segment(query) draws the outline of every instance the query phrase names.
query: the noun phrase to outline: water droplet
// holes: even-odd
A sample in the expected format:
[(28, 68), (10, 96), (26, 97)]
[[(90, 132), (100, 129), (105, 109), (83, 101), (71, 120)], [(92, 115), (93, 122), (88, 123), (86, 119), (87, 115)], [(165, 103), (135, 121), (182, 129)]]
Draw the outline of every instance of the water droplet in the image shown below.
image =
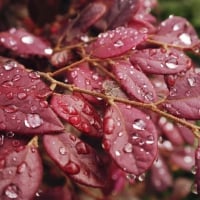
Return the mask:
[(187, 79), (188, 83), (191, 87), (194, 87), (196, 84), (196, 79), (193, 77), (191, 77)]
[(96, 73), (95, 72), (92, 76), (92, 79), (96, 81), (99, 79), (99, 75)]
[(2, 83), (2, 86), (5, 87), (12, 87), (13, 85), (13, 81), (6, 81)]
[(75, 147), (77, 151), (78, 154), (88, 154), (90, 152), (89, 149), (84, 142), (78, 142)]
[(131, 182), (131, 184), (135, 183), (136, 177), (136, 175), (134, 174), (127, 174), (126, 177), (130, 184)]
[(10, 138), (14, 137), (15, 133), (11, 131), (10, 131), (6, 133), (6, 135), (9, 139)]
[(21, 39), (22, 43), (27, 44), (33, 44), (34, 40), (34, 38), (32, 36), (28, 35), (27, 36), (23, 36)]
[(133, 147), (131, 143), (127, 143), (124, 147), (123, 151), (124, 149), (124, 152), (129, 153), (131, 153), (133, 151)]
[(69, 122), (74, 125), (78, 125), (79, 124), (81, 120), (80, 116), (71, 116), (73, 117), (69, 117)]
[(144, 173), (142, 173), (142, 174), (138, 176), (138, 180), (141, 182), (145, 180), (145, 178), (146, 174)]
[(193, 162), (193, 158), (190, 156), (185, 156), (184, 158), (184, 162), (189, 164)]
[(78, 114), (77, 110), (72, 106), (71, 105), (67, 106), (65, 105), (61, 105), (61, 106), (63, 109), (63, 111), (68, 113), (69, 114), (74, 115)]
[(115, 154), (117, 157), (121, 155), (120, 151), (116, 150), (115, 153)]
[(17, 62), (12, 60), (10, 60), (6, 62), (3, 67), (4, 67), (5, 70), (9, 71), (16, 67), (17, 67)]
[(75, 142), (76, 140), (76, 136), (75, 136), (71, 134), (70, 135), (69, 137), (71, 141)]
[(80, 168), (79, 165), (78, 165), (75, 163), (71, 161), (64, 166), (64, 171), (70, 174), (70, 175), (74, 175), (79, 173), (80, 172)]
[(27, 94), (23, 92), (17, 94), (18, 99), (22, 100), (26, 98), (27, 96)]
[(24, 121), (25, 126), (29, 128), (36, 128), (40, 127), (43, 123), (43, 121), (39, 114), (27, 114), (26, 119)]
[(146, 138), (146, 144), (150, 144), (148, 145), (154, 144), (154, 136), (152, 135), (148, 135)]
[(14, 185), (16, 184), (11, 184), (9, 185), (5, 188), (5, 189), (4, 193), (7, 197), (11, 199), (15, 199), (18, 198), (19, 193), (19, 189), (18, 186)]
[(106, 134), (111, 134), (114, 129), (115, 125), (114, 127), (114, 120), (111, 118), (107, 118), (106, 120), (105, 129), (106, 130), (104, 130)]
[(0, 145), (1, 147), (4, 143), (4, 135), (2, 133), (0, 136)]
[(71, 72), (71, 76), (74, 80), (76, 78), (78, 74), (77, 70), (75, 70)]
[(84, 42), (86, 43), (89, 42), (89, 37), (86, 35), (82, 36), (79, 38)]
[(176, 96), (177, 94), (177, 89), (173, 87), (173, 88), (170, 89), (169, 95), (172, 96)]
[(175, 24), (173, 27), (173, 31), (178, 31), (180, 29), (180, 25), (179, 24)]
[(26, 168), (27, 168), (27, 164), (24, 162), (22, 162), (17, 168), (17, 173), (21, 173), (20, 174), (24, 172), (25, 172)]
[(111, 146), (111, 142), (109, 140), (105, 139), (104, 139), (102, 143), (102, 148), (108, 151), (109, 150)]
[(123, 132), (119, 132), (118, 135), (119, 137), (123, 136)]
[(179, 35), (179, 38), (181, 41), (182, 42), (186, 45), (191, 45), (192, 43), (190, 35), (187, 34), (187, 33), (183, 33)]
[(50, 48), (46, 48), (45, 50), (44, 48), (44, 53), (48, 55), (51, 55), (53, 52), (54, 51)]
[(123, 41), (119, 40), (114, 43), (114, 47), (120, 47), (124, 46), (124, 45)]
[(0, 169), (3, 169), (4, 168), (6, 163), (5, 159), (1, 159), (0, 162)]
[(17, 81), (21, 79), (21, 75), (17, 74), (13, 77), (12, 81)]
[(171, 69), (175, 69), (179, 66), (178, 65), (173, 63), (167, 62), (165, 64), (167, 68)]
[(139, 135), (137, 133), (133, 133), (135, 134), (132, 134), (132, 139), (135, 140), (139, 139)]
[(61, 147), (59, 148), (59, 152), (61, 155), (65, 155), (67, 152), (65, 148), (66, 147)]
[(5, 112), (9, 113), (13, 113), (17, 111), (18, 109), (19, 108), (14, 105), (9, 105), (10, 106), (6, 106), (4, 109)]
[(193, 165), (191, 169), (192, 174), (194, 174), (195, 175), (197, 171), (197, 166)]
[(139, 130), (145, 130), (146, 126), (145, 120), (144, 122), (142, 119), (136, 119), (135, 121), (134, 119), (133, 125), (132, 125), (134, 129)]
[(84, 103), (83, 112), (89, 115), (93, 114), (92, 113), (92, 109), (86, 104), (85, 105)]
[(32, 72), (29, 72), (28, 76), (32, 79), (39, 79), (40, 77), (39, 73), (34, 71), (30, 71)]
[(150, 91), (148, 94), (147, 92), (144, 96), (145, 100), (150, 101), (152, 101), (154, 98), (152, 93)]

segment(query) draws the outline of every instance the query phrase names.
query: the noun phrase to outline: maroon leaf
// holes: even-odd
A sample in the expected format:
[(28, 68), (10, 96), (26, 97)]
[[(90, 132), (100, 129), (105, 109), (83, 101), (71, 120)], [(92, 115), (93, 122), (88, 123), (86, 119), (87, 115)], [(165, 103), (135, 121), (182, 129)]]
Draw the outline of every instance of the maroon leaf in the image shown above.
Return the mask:
[(0, 147), (0, 197), (2, 200), (11, 199), (32, 199), (39, 187), (42, 177), (42, 164), (38, 152), (37, 148), (30, 145), (25, 145), (22, 140), (14, 139), (4, 139), (4, 143)]
[(22, 29), (17, 29), (13, 28), (6, 32), (0, 32), (0, 45), (12, 51), (13, 52), (17, 55), (21, 56), (36, 55), (41, 56), (48, 57), (52, 54), (53, 50), (51, 49), (49, 45), (40, 38)]
[(64, 95), (54, 94), (51, 100), (51, 106), (54, 111), (61, 117), (64, 119), (69, 123), (81, 131), (91, 136), (100, 137), (102, 136), (102, 125), (100, 117), (94, 108), (84, 99), (75, 95)]
[(200, 105), (199, 97), (200, 91), (200, 74), (198, 73), (188, 71), (185, 75), (177, 78), (175, 83), (173, 87), (170, 88), (170, 92), (168, 98), (167, 96), (167, 100), (163, 103), (163, 107), (169, 112), (174, 115), (188, 119), (200, 119), (200, 109), (199, 111)]
[[(68, 79), (69, 83), (73, 83), (76, 86), (80, 88), (85, 89), (90, 91), (99, 92), (101, 93), (102, 89), (102, 83), (103, 79), (101, 75), (98, 74), (98, 73), (91, 69), (88, 63), (83, 63), (78, 66), (79, 67), (74, 68), (67, 72), (67, 81)], [(90, 102), (93, 103), (98, 103), (102, 102), (102, 99), (98, 99), (95, 97), (90, 95), (82, 94), (81, 95)]]
[(159, 48), (157, 49), (146, 49), (138, 51), (134, 51), (130, 59), (133, 65), (136, 66), (146, 73), (161, 74), (174, 74), (183, 71), (187, 70), (192, 67), (191, 59), (187, 56), (181, 51), (176, 49), (172, 49), (172, 48), (167, 50), (163, 48)]
[(160, 155), (157, 160), (154, 163), (151, 168), (151, 180), (152, 184), (157, 191), (161, 192), (165, 190), (169, 187), (172, 186), (173, 182), (172, 181), (172, 177), (166, 163), (165, 162), (164, 160)]
[(47, 86), (41, 81), (38, 73), (31, 71), (29, 72), (24, 69), (24, 67), (15, 61), (4, 58), (0, 58), (0, 72), (1, 76), (0, 83), (1, 84), (0, 91), (0, 130), (8, 131), (12, 131), (16, 133), (31, 134), (37, 134), (51, 132), (55, 132), (63, 130), (63, 125), (48, 105), (48, 102), (44, 100), (51, 92)]
[(162, 130), (162, 135), (164, 135), (172, 144), (177, 145), (183, 145), (184, 143), (184, 141), (181, 135), (177, 126), (171, 122), (166, 119), (165, 117), (161, 117), (159, 120), (158, 124), (160, 128), (161, 132)]
[(195, 190), (193, 192), (200, 194), (200, 148), (199, 145), (195, 151), (195, 184), (193, 189)]
[(91, 186), (96, 187), (100, 187), (104, 186), (105, 182), (105, 170), (102, 162), (100, 158), (92, 147), (82, 141), (69, 133), (62, 133), (58, 135), (44, 135), (44, 145), (46, 150), (49, 155), (67, 175), (75, 181), (82, 184)]
[(114, 0), (114, 2), (109, 10), (108, 14), (105, 17), (105, 19), (107, 23), (107, 28), (112, 29), (120, 26), (124, 26), (131, 18), (136, 12), (139, 6), (139, 2), (138, 0), (122, 1), (118, 0)]
[(135, 47), (146, 39), (146, 35), (143, 33), (138, 32), (136, 29), (123, 27), (117, 27), (116, 29), (102, 33), (98, 36), (98, 39), (89, 45), (87, 49), (91, 54), (92, 56), (100, 58), (108, 58), (118, 56), (130, 50)]
[(150, 81), (146, 76), (145, 74), (139, 71), (132, 66), (129, 62), (125, 61), (116, 61), (112, 66), (112, 70), (120, 82), (122, 86), (125, 90), (130, 96), (134, 97), (143, 102), (147, 102), (148, 103), (156, 101), (157, 98), (156, 95), (154, 88)]
[(108, 108), (104, 117), (104, 137), (103, 146), (105, 150), (107, 150), (119, 167), (123, 170), (136, 176), (138, 176), (145, 172), (152, 164), (156, 156), (157, 152), (157, 132), (155, 127), (148, 115), (133, 107), (118, 103), (117, 105), (114, 105)]
[(194, 165), (195, 163), (195, 152), (193, 148), (189, 146), (187, 146), (183, 148), (175, 148), (173, 152), (173, 154), (171, 154), (170, 158), (170, 162), (174, 164), (184, 170), (190, 171)]
[(192, 26), (185, 18), (174, 16), (170, 16), (169, 18), (162, 22), (158, 28), (158, 30), (157, 34), (153, 36), (153, 39), (160, 42), (174, 45), (179, 46), (180, 46), (183, 48), (190, 48), (195, 45), (199, 42), (198, 36), (196, 32)]

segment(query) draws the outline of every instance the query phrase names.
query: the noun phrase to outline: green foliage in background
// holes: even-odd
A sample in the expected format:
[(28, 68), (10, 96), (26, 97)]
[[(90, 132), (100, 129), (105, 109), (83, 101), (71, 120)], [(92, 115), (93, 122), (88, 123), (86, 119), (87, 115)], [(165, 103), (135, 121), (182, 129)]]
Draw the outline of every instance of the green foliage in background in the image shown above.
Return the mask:
[(200, 35), (200, 0), (158, 0), (158, 7), (156, 12), (161, 19), (165, 19), (166, 18), (170, 15), (182, 16), (186, 18), (192, 23), (199, 35)]

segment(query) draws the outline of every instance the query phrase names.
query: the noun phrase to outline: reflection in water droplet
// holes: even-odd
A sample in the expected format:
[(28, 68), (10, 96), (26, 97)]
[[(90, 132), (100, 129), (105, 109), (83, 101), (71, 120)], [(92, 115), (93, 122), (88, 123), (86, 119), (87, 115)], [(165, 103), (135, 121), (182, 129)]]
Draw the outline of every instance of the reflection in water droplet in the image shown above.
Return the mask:
[(65, 148), (66, 147), (61, 147), (59, 148), (59, 152), (61, 155), (65, 155), (67, 152)]
[(134, 129), (139, 130), (145, 130), (146, 126), (145, 120), (144, 122), (142, 119), (136, 119), (133, 123), (133, 125), (132, 125)]
[(123, 41), (119, 40), (114, 43), (114, 47), (120, 47), (124, 46), (124, 45)]
[(69, 163), (64, 166), (64, 171), (70, 174), (70, 175), (74, 175), (79, 173), (80, 171), (80, 167), (75, 163), (71, 161)]
[(141, 182), (145, 180), (145, 178), (146, 174), (145, 173), (141, 174), (139, 177), (138, 175), (138, 180)]
[(167, 68), (171, 69), (175, 69), (179, 66), (173, 63), (167, 62), (164, 64), (168, 67)]
[(24, 121), (25, 126), (29, 128), (36, 128), (40, 127), (43, 123), (43, 121), (39, 114), (27, 114), (26, 119)]
[(127, 174), (126, 177), (130, 184), (131, 182), (131, 184), (135, 183), (136, 177), (136, 175), (132, 174)]
[(115, 154), (117, 157), (121, 155), (121, 153), (117, 150), (116, 149)]
[(146, 140), (146, 144), (150, 144), (148, 145), (153, 144), (154, 144), (154, 136), (152, 135), (148, 135), (150, 136), (147, 136)]
[(27, 44), (32, 44), (34, 42), (34, 38), (32, 36), (28, 35), (27, 36), (23, 36), (21, 39), (22, 43)]
[(124, 151), (127, 153), (131, 153), (133, 151), (133, 147), (131, 143), (127, 143), (124, 147)]
[(190, 35), (189, 35), (186, 33), (182, 33), (183, 34), (179, 35), (179, 38), (181, 41), (182, 42), (186, 45), (191, 45), (192, 43)]
[(11, 199), (15, 199), (18, 198), (19, 193), (19, 189), (15, 184), (11, 184), (9, 185), (5, 188), (5, 189), (4, 193), (7, 197)]
[(191, 77), (187, 79), (189, 86), (194, 87), (196, 84), (196, 79), (193, 77)]
[(178, 31), (180, 29), (180, 25), (179, 24), (175, 24), (173, 27), (173, 31)]

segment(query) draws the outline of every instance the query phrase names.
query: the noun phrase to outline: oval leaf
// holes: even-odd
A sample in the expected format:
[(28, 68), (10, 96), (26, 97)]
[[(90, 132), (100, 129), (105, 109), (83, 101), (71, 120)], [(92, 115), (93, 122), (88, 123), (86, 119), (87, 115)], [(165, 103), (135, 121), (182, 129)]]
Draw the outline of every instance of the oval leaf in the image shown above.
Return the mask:
[(30, 145), (26, 145), (19, 140), (15, 139), (4, 139), (4, 143), (0, 147), (0, 199), (32, 199), (38, 189), (41, 182), (42, 176), (42, 164), (38, 152), (37, 148)]
[(81, 131), (91, 136), (100, 137), (102, 136), (102, 125), (100, 117), (93, 107), (84, 99), (75, 95), (66, 95), (54, 94), (51, 100), (51, 106), (54, 111), (61, 117), (69, 123)]
[(16, 133), (29, 134), (36, 134), (53, 132), (57, 132), (63, 130), (63, 125), (48, 105), (48, 101), (44, 101), (51, 92), (49, 88), (42, 82), (38, 73), (32, 71), (30, 72), (26, 71), (24, 67), (15, 61), (3, 58), (0, 58), (0, 72), (1, 76), (0, 83), (1, 84), (0, 91), (0, 130), (8, 131), (12, 131)]
[(113, 63), (112, 70), (114, 74), (115, 74), (119, 81), (122, 86), (129, 95), (136, 98), (141, 101), (144, 102), (148, 103), (156, 101), (157, 98), (156, 93), (153, 86), (150, 81), (145, 74), (139, 71), (132, 66), (129, 62), (123, 61), (118, 61)]
[(117, 105), (113, 105), (108, 108), (104, 117), (104, 137), (103, 146), (105, 150), (107, 150), (113, 159), (121, 169), (136, 176), (138, 176), (145, 172), (152, 164), (156, 156), (157, 152), (157, 132), (155, 127), (148, 115), (133, 107), (118, 103)]
[(36, 55), (40, 56), (49, 57), (53, 52), (52, 48), (50, 48), (50, 46), (40, 38), (30, 33), (29, 33), (23, 29), (17, 29), (13, 28), (6, 32), (0, 32), (0, 45), (12, 51), (17, 55), (22, 56), (32, 55)]
[(46, 150), (49, 155), (67, 175), (75, 181), (82, 184), (95, 187), (103, 187), (105, 184), (105, 170), (102, 162), (100, 158), (92, 147), (82, 141), (69, 133), (62, 133), (58, 135), (45, 135), (43, 140), (44, 144)]
[(200, 73), (196, 73), (194, 72), (188, 71), (185, 75), (177, 78), (175, 83), (173, 87), (170, 88), (170, 91), (166, 101), (162, 104), (165, 109), (172, 114), (181, 117), (188, 119), (200, 119), (200, 109), (199, 111), (200, 105)]
[(130, 59), (132, 64), (140, 69), (146, 73), (161, 74), (174, 74), (183, 71), (187, 70), (192, 67), (192, 63), (190, 58), (183, 53), (184, 52), (176, 49), (169, 48), (168, 50), (167, 50), (163, 48), (160, 48), (156, 49), (145, 49), (138, 51), (134, 51)]
[(181, 46), (183, 48), (191, 48), (199, 42), (198, 36), (195, 30), (192, 26), (185, 18), (181, 17), (174, 16), (170, 16), (169, 18), (162, 22), (158, 28), (158, 30), (157, 34), (153, 36), (153, 39), (160, 42), (170, 44), (177, 46)]
[(116, 29), (102, 33), (98, 36), (98, 39), (89, 45), (87, 50), (91, 53), (92, 56), (100, 58), (108, 58), (118, 56), (123, 54), (135, 47), (146, 39), (146, 35), (132, 28), (121, 27), (117, 27)]

